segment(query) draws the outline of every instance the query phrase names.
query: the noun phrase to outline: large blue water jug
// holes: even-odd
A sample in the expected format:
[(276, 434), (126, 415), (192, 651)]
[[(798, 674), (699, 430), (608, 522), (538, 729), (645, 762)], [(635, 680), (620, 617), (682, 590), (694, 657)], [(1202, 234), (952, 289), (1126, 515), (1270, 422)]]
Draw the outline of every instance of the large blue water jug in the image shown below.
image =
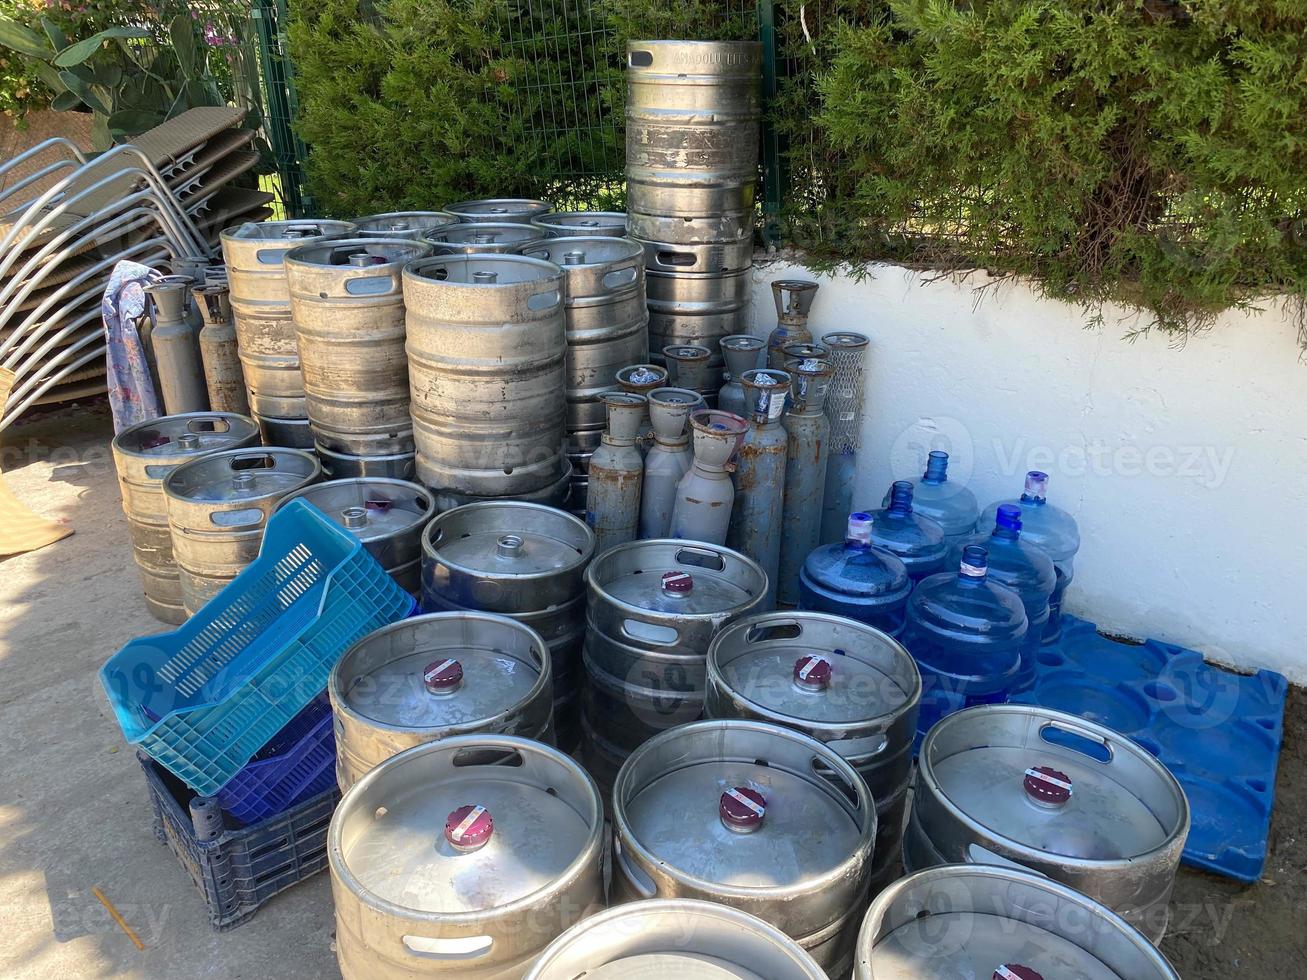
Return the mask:
[[(1050, 598), (1056, 584), (1055, 568), (1052, 561), (1043, 550), (1027, 542), (1023, 533), (1022, 510), (1015, 505), (1005, 504), (998, 507), (992, 532), (975, 536), (969, 543), (986, 548), (988, 553), (988, 578), (1014, 591), (1021, 598), (1027, 617), (1027, 632), (1022, 644), (1021, 669), (1012, 689), (1013, 693), (1026, 690), (1033, 683), (1037, 664), (1036, 657), (1050, 612)], [(958, 549), (956, 557), (960, 560), (962, 549)]]
[(1048, 475), (1040, 470), (1026, 473), (1025, 490), (1019, 499), (999, 501), (986, 508), (977, 526), (978, 531), (985, 531), (993, 526), (999, 505), (1010, 504), (1020, 507), (1022, 512), (1022, 540), (1043, 550), (1054, 563), (1057, 580), (1050, 602), (1050, 615), (1043, 631), (1042, 642), (1046, 644), (1056, 641), (1061, 634), (1061, 612), (1064, 593), (1073, 576), (1073, 560), (1079, 548), (1080, 538), (1076, 520), (1066, 511), (1046, 501)]
[[(974, 535), (979, 514), (979, 508), (975, 496), (965, 485), (948, 479), (949, 453), (939, 450), (929, 452), (925, 471), (921, 479), (913, 482), (914, 490), (912, 504), (914, 513), (934, 520), (942, 527), (949, 547), (960, 547)], [(887, 492), (882, 502), (882, 507), (888, 507), (891, 501), (891, 493)]]
[(988, 578), (988, 552), (983, 546), (969, 545), (963, 549), (958, 571), (935, 574), (920, 582), (909, 599), (902, 642), (916, 660), (923, 679), (923, 693), (917, 731), (922, 734), (942, 716), (972, 705), (1005, 702), (1020, 672), (1022, 644), (1027, 633), (1026, 613), (1020, 597), (1012, 590)]
[(808, 555), (800, 572), (800, 609), (827, 612), (864, 622), (896, 637), (901, 633), (904, 621), (904, 611), (912, 586), (906, 567), (893, 554), (872, 545), (873, 516), (863, 511), (849, 515), (845, 543), (820, 546)]
[(949, 546), (940, 523), (914, 512), (914, 495), (912, 482), (896, 481), (891, 487), (888, 506), (871, 513), (872, 523), (871, 538), (873, 545), (888, 551), (903, 562), (911, 579), (916, 582), (943, 569), (947, 560)]

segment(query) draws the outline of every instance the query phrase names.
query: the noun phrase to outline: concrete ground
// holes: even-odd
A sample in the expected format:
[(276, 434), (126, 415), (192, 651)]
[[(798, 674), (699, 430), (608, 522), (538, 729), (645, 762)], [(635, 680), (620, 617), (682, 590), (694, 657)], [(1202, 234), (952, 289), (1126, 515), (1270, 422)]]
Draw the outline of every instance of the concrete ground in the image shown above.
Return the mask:
[[(63, 410), (0, 435), (0, 469), (16, 494), (40, 514), (71, 523), (76, 534), (41, 551), (0, 561), (0, 751), (6, 760), (0, 775), (0, 976), (14, 978), (66, 976), (285, 978), (336, 976), (330, 889), (325, 873), (274, 898), (248, 922), (223, 934), (211, 929), (203, 900), (168, 848), (154, 840), (145, 781), (107, 706), (95, 672), (114, 651), (137, 635), (160, 630), (142, 603), (108, 446), (113, 431), (105, 408)], [(1297, 691), (1290, 704), (1269, 859), (1263, 883), (1249, 887), (1189, 870), (1182, 871), (1175, 893), (1171, 931), (1163, 947), (1187, 980), (1221, 980), (1232, 975), (1300, 977), (1307, 957), (1307, 834), (1306, 699)], [(139, 951), (90, 892), (97, 885), (139, 935), (146, 949)]]

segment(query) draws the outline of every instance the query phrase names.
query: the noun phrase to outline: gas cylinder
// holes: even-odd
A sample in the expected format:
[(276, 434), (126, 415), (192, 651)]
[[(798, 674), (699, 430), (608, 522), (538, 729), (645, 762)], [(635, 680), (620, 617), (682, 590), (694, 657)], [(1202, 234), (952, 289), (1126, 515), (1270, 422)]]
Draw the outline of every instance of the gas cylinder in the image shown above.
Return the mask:
[(763, 603), (763, 610), (774, 608), (780, 557), (788, 437), (781, 420), (792, 379), (784, 371), (768, 370), (745, 371), (742, 378), (748, 412), (748, 428), (741, 443), (735, 470), (735, 497), (726, 545), (757, 561), (768, 575), (768, 591)]
[(234, 322), (232, 317), (228, 287), (221, 282), (193, 287), (192, 294), (203, 321), (199, 336), (199, 345), (210, 406), (213, 411), (249, 415), (249, 406), (244, 377), (238, 354)]
[[(650, 363), (630, 365), (619, 370), (616, 375), (617, 383), (623, 391), (647, 397), (650, 391), (669, 385), (669, 371), (664, 367)], [(646, 407), (636, 438), (636, 443), (642, 455), (653, 441), (651, 425)]]
[(720, 343), (726, 370), (727, 381), (719, 390), (717, 407), (741, 416), (745, 413), (744, 393), (740, 380), (743, 372), (759, 368), (760, 352), (766, 347), (765, 342), (759, 338), (744, 334), (738, 334), (723, 338)]
[(818, 286), (816, 282), (805, 280), (776, 280), (771, 283), (777, 315), (777, 326), (768, 337), (768, 367), (774, 370), (781, 370), (785, 359), (782, 349), (788, 343), (810, 343), (813, 338), (808, 325), (808, 317)]
[(740, 416), (719, 410), (702, 410), (692, 413), (690, 419), (694, 449), (694, 460), (691, 468), (678, 484), (672, 513), (671, 537), (723, 545), (727, 536), (735, 493), (730, 476), (731, 461), (749, 424)]
[[(791, 607), (798, 604), (800, 596), (800, 573), (806, 558), (820, 543), (820, 537), (830, 423), (824, 411), (824, 403), (833, 375), (833, 369), (826, 361), (814, 358), (788, 360), (785, 367), (792, 380), (789, 408), (782, 423), (787, 435), (786, 462), (779, 574), (776, 587), (778, 604)], [(788, 345), (787, 349), (800, 346), (809, 347), (815, 345)]]
[(644, 459), (644, 472), (640, 506), (639, 535), (642, 539), (669, 537), (677, 486), (694, 463), (685, 426), (691, 412), (705, 407), (703, 399), (698, 392), (682, 388), (659, 388), (649, 393), (648, 408), (655, 440)]
[(828, 359), (834, 368), (835, 374), (826, 402), (826, 411), (831, 424), (821, 539), (824, 543), (839, 542), (843, 537), (850, 507), (862, 426), (865, 360), (870, 341), (865, 335), (851, 332), (829, 332), (823, 336), (822, 343), (830, 352)]
[(669, 372), (669, 385), (697, 392), (704, 398), (706, 407), (717, 407), (706, 403), (711, 399), (714, 403), (720, 386), (715, 383), (721, 369), (710, 366), (711, 352), (709, 348), (697, 345), (672, 344), (664, 347), (662, 352)]
[(586, 506), (586, 523), (594, 530), (596, 538), (595, 553), (599, 554), (611, 547), (635, 539), (639, 522), (643, 460), (635, 442), (642, 420), (648, 417), (646, 396), (627, 392), (609, 392), (603, 396), (608, 422), (608, 427), (590, 461)]
[(197, 332), (187, 318), (187, 294), (192, 282), (189, 277), (167, 275), (143, 288), (151, 302), (153, 322), (151, 341), (165, 413), (169, 415), (208, 411), (209, 405)]

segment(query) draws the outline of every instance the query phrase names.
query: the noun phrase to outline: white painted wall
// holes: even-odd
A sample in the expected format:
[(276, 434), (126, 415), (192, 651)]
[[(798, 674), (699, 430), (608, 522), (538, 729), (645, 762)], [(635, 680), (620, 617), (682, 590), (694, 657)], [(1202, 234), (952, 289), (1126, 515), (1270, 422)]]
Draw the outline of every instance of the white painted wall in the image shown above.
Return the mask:
[(862, 441), (854, 506), (876, 507), (891, 480), (919, 475), (926, 450), (939, 447), (951, 452), (950, 478), (967, 480), (981, 504), (1019, 494), (1026, 469), (1043, 469), (1050, 473), (1049, 499), (1075, 514), (1083, 538), (1065, 608), (1113, 631), (1185, 644), (1221, 664), (1279, 670), (1298, 683), (1307, 682), (1307, 364), (1300, 360), (1291, 317), (1276, 305), (1259, 315), (1226, 314), (1213, 329), (1178, 348), (1162, 334), (1123, 340), (1135, 319), (1090, 329), (1078, 308), (1042, 298), (1023, 283), (1003, 283), (979, 296), (974, 288), (990, 280), (977, 272), (965, 282), (925, 282), (922, 274), (896, 266), (875, 265), (866, 281), (815, 275), (792, 261), (760, 259), (753, 272), (752, 331), (765, 337), (775, 322), (769, 282), (784, 275), (816, 278), (821, 284), (811, 318), (812, 331), (856, 330), (871, 337)]

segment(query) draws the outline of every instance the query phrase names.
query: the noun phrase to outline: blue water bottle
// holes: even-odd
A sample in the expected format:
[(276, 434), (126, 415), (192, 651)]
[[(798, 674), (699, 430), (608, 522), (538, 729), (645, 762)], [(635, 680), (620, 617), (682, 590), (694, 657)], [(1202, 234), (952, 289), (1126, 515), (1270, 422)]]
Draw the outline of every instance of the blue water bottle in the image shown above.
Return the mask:
[[(979, 514), (978, 503), (973, 493), (963, 484), (948, 479), (949, 453), (939, 450), (929, 452), (925, 471), (922, 477), (913, 483), (912, 506), (914, 513), (933, 520), (940, 524), (950, 548), (964, 544), (974, 535)], [(888, 507), (891, 501), (891, 493), (887, 492), (882, 502), (882, 507)]]
[(915, 512), (913, 484), (907, 481), (898, 481), (892, 484), (887, 507), (871, 513), (872, 523), (871, 536), (872, 544), (896, 556), (906, 567), (910, 577), (915, 583), (943, 569), (947, 560), (949, 547), (943, 530), (939, 523)]
[(909, 599), (902, 642), (916, 660), (924, 683), (917, 731), (922, 735), (940, 718), (969, 705), (1005, 702), (1020, 672), (1022, 645), (1027, 633), (1026, 613), (1020, 597), (1012, 590), (988, 578), (988, 552), (983, 546), (971, 545), (964, 547), (958, 571), (935, 574), (920, 582)]
[(1022, 513), (1021, 540), (1041, 548), (1053, 562), (1057, 580), (1050, 602), (1050, 616), (1043, 630), (1042, 643), (1054, 643), (1061, 635), (1061, 612), (1064, 593), (1073, 576), (1073, 560), (1079, 548), (1080, 538), (1076, 520), (1066, 511), (1046, 501), (1048, 475), (1041, 471), (1030, 471), (1026, 475), (1024, 492), (1019, 499), (996, 502), (985, 509), (978, 524), (977, 530), (986, 531), (994, 525), (999, 505), (1010, 504), (1018, 506)]
[(864, 622), (896, 637), (901, 633), (904, 621), (904, 611), (912, 586), (905, 564), (891, 553), (872, 545), (873, 517), (864, 511), (849, 515), (845, 543), (820, 546), (809, 553), (800, 572), (799, 609), (827, 612)]

